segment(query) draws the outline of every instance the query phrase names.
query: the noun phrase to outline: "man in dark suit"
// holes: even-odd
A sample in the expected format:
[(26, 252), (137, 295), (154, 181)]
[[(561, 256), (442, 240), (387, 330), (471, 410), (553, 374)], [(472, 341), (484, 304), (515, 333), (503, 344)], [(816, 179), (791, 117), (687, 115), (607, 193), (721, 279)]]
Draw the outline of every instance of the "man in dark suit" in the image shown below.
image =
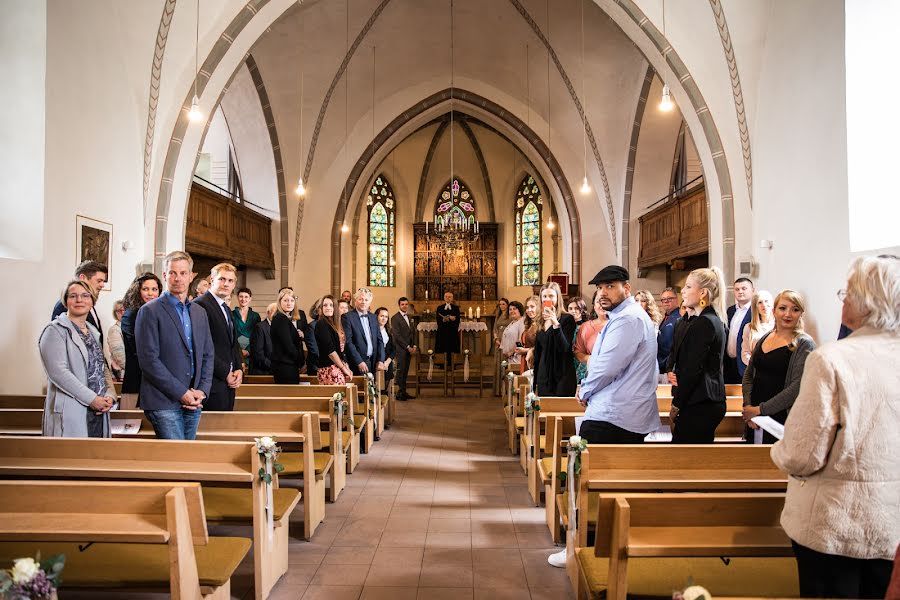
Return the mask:
[(447, 369), (452, 368), (452, 353), (460, 353), (459, 329), (461, 312), (459, 306), (453, 303), (453, 292), (444, 292), (444, 304), (436, 308), (437, 322), (437, 328), (435, 342), (435, 354), (447, 354)]
[(723, 357), (723, 372), (726, 384), (740, 384), (746, 367), (740, 357), (741, 351), (744, 326), (750, 323), (752, 315), (751, 304), (753, 295), (755, 290), (753, 282), (749, 278), (742, 277), (735, 280), (733, 288), (736, 304), (728, 307), (725, 325), (727, 334), (725, 355)]
[(355, 298), (355, 309), (351, 310), (341, 318), (346, 339), (345, 344), (345, 351), (354, 374), (361, 375), (378, 370), (384, 370), (385, 351), (377, 319), (369, 310), (372, 299), (372, 292), (367, 288), (360, 288), (357, 292)]
[(214, 348), (214, 366), (211, 390), (203, 405), (205, 410), (222, 411), (232, 411), (234, 406), (235, 392), (242, 382), (242, 356), (235, 329), (231, 310), (228, 303), (236, 284), (236, 267), (227, 263), (220, 263), (212, 268), (210, 289), (193, 301), (206, 311)]
[(210, 392), (213, 374), (213, 345), (206, 312), (199, 306), (187, 303), (187, 294), (194, 262), (187, 252), (175, 251), (165, 257), (164, 266), (167, 289), (161, 296), (145, 304), (138, 313), (135, 333), (138, 358), (143, 373), (140, 391), (141, 404), (159, 439), (195, 440), (203, 402)]
[(398, 387), (397, 400), (403, 401), (416, 398), (406, 392), (407, 379), (411, 355), (416, 352), (415, 331), (409, 316), (409, 300), (405, 297), (401, 297), (398, 302), (399, 311), (392, 316), (390, 324), (396, 351), (396, 382)]
[(250, 339), (250, 375), (271, 375), (271, 359), (272, 350), (271, 327), (271, 320), (277, 309), (277, 303), (272, 303), (267, 307), (266, 316), (255, 327)]
[[(94, 294), (95, 298), (94, 304), (87, 316), (87, 321), (95, 327), (100, 335), (100, 347), (103, 348), (103, 330), (101, 326), (99, 317), (96, 311), (96, 303), (99, 298), (99, 294), (108, 279), (108, 270), (107, 266), (96, 261), (89, 260), (81, 263), (76, 269), (74, 275), (76, 279), (87, 282)], [(55, 319), (58, 315), (66, 312), (67, 308), (61, 301), (57, 301), (52, 312), (51, 321)]]

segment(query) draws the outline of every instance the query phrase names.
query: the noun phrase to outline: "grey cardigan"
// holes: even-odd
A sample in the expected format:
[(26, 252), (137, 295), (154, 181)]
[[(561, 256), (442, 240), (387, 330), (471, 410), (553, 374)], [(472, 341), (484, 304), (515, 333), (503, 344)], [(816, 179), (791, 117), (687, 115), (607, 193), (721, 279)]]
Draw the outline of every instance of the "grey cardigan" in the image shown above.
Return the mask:
[[(76, 329), (76, 325), (63, 313), (45, 327), (39, 339), (39, 346), (42, 362), (48, 378), (47, 395), (44, 406), (43, 435), (57, 437), (87, 437), (87, 412), (96, 395), (87, 385), (88, 351)], [(110, 437), (109, 424), (109, 413), (104, 413), (103, 437)], [(107, 368), (107, 395), (114, 396), (111, 380)], [(88, 329), (99, 343), (99, 334), (89, 322)]]
[[(816, 344), (809, 335), (802, 333), (795, 339), (795, 344), (789, 364), (785, 381), (784, 389), (769, 400), (759, 405), (760, 415), (773, 415), (785, 410), (789, 412), (799, 393), (801, 381), (807, 356), (815, 349)], [(762, 336), (757, 343), (744, 374), (742, 382), (743, 406), (751, 405), (751, 399), (755, 372), (754, 361), (757, 352), (761, 352), (763, 342), (772, 334), (774, 330)]]

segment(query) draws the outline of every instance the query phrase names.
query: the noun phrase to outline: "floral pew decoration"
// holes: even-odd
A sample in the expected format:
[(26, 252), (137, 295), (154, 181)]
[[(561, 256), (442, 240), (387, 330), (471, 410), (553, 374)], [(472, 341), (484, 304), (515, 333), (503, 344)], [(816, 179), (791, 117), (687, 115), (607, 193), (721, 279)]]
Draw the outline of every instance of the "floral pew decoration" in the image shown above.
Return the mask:
[(28, 557), (16, 559), (11, 569), (0, 571), (0, 598), (10, 600), (57, 599), (57, 589), (61, 583), (61, 575), (65, 562), (65, 556), (61, 554), (52, 556), (42, 562), (39, 552), (35, 558)]
[(270, 544), (274, 542), (274, 510), (273, 489), (272, 487), (274, 474), (280, 473), (284, 470), (284, 466), (276, 460), (281, 451), (274, 437), (270, 436), (266, 436), (259, 438), (254, 438), (257, 450), (263, 465), (259, 470), (260, 479), (266, 484), (266, 503), (265, 505), (267, 528)]

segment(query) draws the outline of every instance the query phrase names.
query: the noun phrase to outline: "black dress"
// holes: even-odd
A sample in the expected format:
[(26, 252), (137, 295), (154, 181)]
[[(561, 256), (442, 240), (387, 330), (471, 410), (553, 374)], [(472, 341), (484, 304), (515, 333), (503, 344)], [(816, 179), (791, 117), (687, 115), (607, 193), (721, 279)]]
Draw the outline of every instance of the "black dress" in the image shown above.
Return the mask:
[(122, 334), (125, 353), (126, 357), (125, 368), (121, 392), (124, 394), (137, 394), (140, 390), (142, 375), (138, 360), (136, 349), (135, 327), (138, 310), (130, 309), (125, 311), (120, 323)]
[[(755, 370), (751, 398), (751, 406), (757, 406), (769, 400), (784, 390), (787, 373), (792, 355), (790, 348), (785, 346), (767, 352), (763, 351), (761, 342), (755, 350), (752, 357)], [(785, 410), (769, 416), (780, 423), (784, 424), (789, 412)], [(778, 439), (767, 432), (763, 432), (763, 444), (774, 444)], [(748, 428), (749, 441), (753, 441), (753, 431)]]
[(534, 380), (535, 392), (540, 396), (574, 396), (577, 384), (574, 363), (573, 342), (576, 326), (574, 318), (567, 313), (563, 313), (559, 319), (560, 327), (546, 330), (541, 325), (536, 336), (534, 351)]
[(273, 377), (276, 384), (299, 384), (299, 368), (304, 364), (305, 358), (300, 337), (293, 322), (284, 314), (277, 312), (272, 320), (271, 327), (272, 351), (270, 359)]

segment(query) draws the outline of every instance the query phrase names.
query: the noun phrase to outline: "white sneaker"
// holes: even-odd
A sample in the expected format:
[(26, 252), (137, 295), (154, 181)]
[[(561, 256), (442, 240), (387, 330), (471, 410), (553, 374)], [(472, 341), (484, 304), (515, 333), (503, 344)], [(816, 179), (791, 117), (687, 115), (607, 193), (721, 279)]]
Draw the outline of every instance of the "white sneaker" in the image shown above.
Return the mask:
[(554, 567), (561, 568), (566, 568), (566, 548), (560, 551), (552, 554), (547, 559), (549, 564)]

